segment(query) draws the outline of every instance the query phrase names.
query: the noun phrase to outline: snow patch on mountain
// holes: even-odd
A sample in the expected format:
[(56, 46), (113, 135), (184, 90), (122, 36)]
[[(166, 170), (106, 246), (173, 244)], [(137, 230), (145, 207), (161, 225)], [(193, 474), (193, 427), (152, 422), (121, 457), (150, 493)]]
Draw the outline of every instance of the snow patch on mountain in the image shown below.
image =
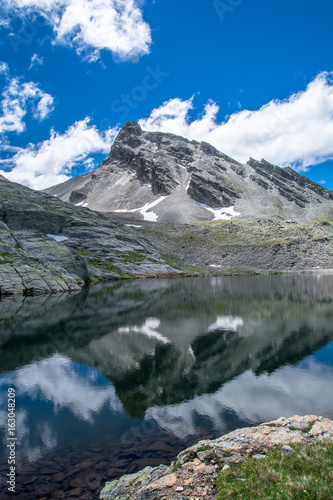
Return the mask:
[(168, 223), (194, 223), (214, 220), (218, 221), (243, 220), (293, 220), (301, 224), (318, 219), (332, 219), (333, 201), (333, 192), (299, 174), (289, 167), (281, 168), (264, 160), (257, 161), (252, 158), (245, 164), (241, 164), (205, 142), (190, 141), (182, 137), (167, 133), (143, 131), (138, 123), (132, 122), (124, 125), (115, 139), (109, 155), (96, 170), (71, 179), (45, 191), (65, 201), (102, 212), (138, 212), (145, 221)]
[(124, 213), (133, 212), (138, 212), (143, 216), (144, 220), (155, 222), (157, 221), (158, 217), (158, 216), (155, 212), (151, 211), (150, 210), (164, 199), (167, 196), (162, 196), (158, 198), (158, 199), (151, 203), (147, 203), (142, 207), (134, 209), (126, 210), (128, 209), (114, 210), (114, 212)]
[(214, 220), (230, 220), (234, 217), (240, 215), (240, 213), (235, 210), (234, 206), (229, 207), (213, 208), (207, 205), (202, 203), (196, 202), (197, 203), (204, 208), (214, 214)]
[(62, 242), (63, 241), (68, 240), (68, 237), (62, 236), (64, 235), (59, 235), (47, 234), (47, 236), (53, 239), (58, 242)]

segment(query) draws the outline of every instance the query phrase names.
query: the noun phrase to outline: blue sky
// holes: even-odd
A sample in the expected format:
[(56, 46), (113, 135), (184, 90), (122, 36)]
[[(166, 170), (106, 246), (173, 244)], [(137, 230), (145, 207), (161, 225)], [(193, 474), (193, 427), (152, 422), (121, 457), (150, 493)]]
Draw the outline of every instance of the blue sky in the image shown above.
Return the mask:
[(333, 190), (333, 4), (327, 0), (280, 1), (246, 0), (180, 1), (170, 0), (3, 0), (0, 10), (0, 87), (0, 172), (10, 179), (37, 189), (44, 188), (96, 167), (107, 154), (118, 130), (127, 121), (139, 121), (144, 129), (174, 132), (189, 138), (210, 142), (224, 152), (245, 163), (250, 156), (284, 166), (289, 165), (328, 188)]

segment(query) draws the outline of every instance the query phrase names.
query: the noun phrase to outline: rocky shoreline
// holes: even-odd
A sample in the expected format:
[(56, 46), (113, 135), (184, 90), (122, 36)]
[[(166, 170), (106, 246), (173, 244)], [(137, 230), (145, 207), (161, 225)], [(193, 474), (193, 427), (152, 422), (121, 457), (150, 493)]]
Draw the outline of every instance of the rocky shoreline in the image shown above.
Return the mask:
[(288, 418), (282, 417), (277, 420), (262, 424), (258, 426), (239, 429), (214, 440), (203, 440), (181, 452), (170, 466), (146, 467), (137, 473), (123, 476), (106, 484), (100, 495), (100, 499), (109, 500), (129, 500), (134, 498), (138, 500), (177, 500), (185, 499), (198, 500), (202, 498), (213, 500), (216, 494), (216, 478), (219, 470), (229, 468), (231, 463), (239, 463), (251, 457), (255, 459), (264, 459), (267, 452), (273, 448), (280, 448), (283, 453), (293, 453), (292, 444), (301, 443), (309, 446), (318, 442), (333, 442), (333, 421), (323, 417), (314, 415), (302, 416), (295, 416)]

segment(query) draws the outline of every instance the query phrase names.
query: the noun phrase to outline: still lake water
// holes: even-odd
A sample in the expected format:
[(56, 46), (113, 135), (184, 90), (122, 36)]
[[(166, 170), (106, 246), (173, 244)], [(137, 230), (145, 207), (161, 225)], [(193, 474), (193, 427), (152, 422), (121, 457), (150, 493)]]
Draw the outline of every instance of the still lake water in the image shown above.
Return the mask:
[(2, 445), (0, 459), (0, 492), (7, 492), (7, 391), (10, 386), (16, 390), (16, 421), (17, 495), (19, 499), (50, 498), (69, 498), (96, 499), (105, 481), (150, 465), (169, 463), (179, 451), (203, 438), (215, 438), (236, 428), (295, 414), (319, 414), (333, 419), (333, 276), (321, 275), (193, 278), (168, 280), (150, 280), (99, 285), (79, 293), (20, 299), (4, 298), (0, 303), (0, 350), (1, 362), (0, 385), (0, 437)]

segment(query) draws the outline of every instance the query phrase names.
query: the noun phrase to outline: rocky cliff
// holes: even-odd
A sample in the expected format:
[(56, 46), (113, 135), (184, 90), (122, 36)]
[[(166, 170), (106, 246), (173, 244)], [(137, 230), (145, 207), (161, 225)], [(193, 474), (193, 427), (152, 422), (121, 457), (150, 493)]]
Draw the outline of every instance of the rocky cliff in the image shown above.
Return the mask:
[(47, 194), (34, 191), (25, 187), (8, 181), (2, 178), (0, 182), (0, 295), (21, 293), (26, 295), (38, 293), (78, 290), (86, 283), (97, 280), (121, 279), (121, 278), (171, 275), (177, 271), (167, 265), (153, 245), (139, 235), (135, 234), (131, 228), (112, 222), (101, 214), (63, 202)]
[(205, 142), (191, 141), (173, 134), (143, 131), (137, 123), (127, 123), (122, 129), (113, 144), (109, 155), (96, 170), (74, 178), (61, 184), (48, 189), (47, 192), (73, 204), (84, 206), (102, 212), (120, 211), (137, 213), (142, 219), (160, 222), (194, 222), (217, 219), (269, 219), (280, 220), (291, 219), (298, 222), (305, 222), (317, 219), (333, 219), (333, 193), (289, 168), (282, 168), (272, 165), (264, 160), (258, 161), (251, 158), (246, 164), (242, 164), (227, 156)]

